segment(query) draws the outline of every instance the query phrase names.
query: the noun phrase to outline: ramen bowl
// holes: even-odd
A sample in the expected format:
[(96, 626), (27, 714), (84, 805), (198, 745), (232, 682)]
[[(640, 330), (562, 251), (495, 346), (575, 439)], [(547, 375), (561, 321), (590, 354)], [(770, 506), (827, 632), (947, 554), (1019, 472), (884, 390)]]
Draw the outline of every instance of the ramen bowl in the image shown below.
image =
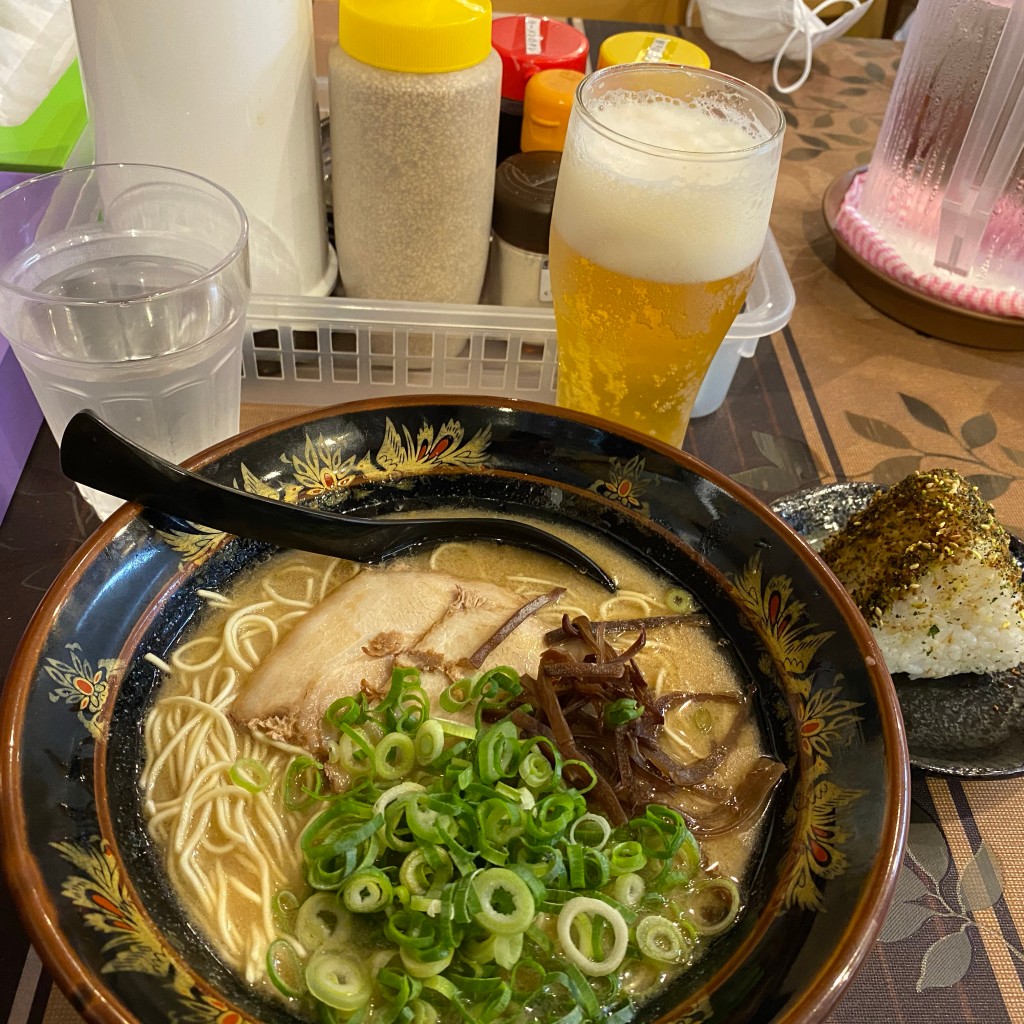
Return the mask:
[[(905, 737), (893, 687), (864, 622), (835, 579), (800, 538), (745, 490), (684, 453), (585, 415), (565, 415), (550, 407), (462, 397), (361, 402), (320, 411), (247, 432), (193, 459), (190, 467), (217, 481), (276, 498), (365, 515), (450, 508), (526, 516), (596, 534), (691, 591), (715, 625), (750, 689), (766, 748), (786, 769), (771, 801), (745, 884), (745, 908), (731, 929), (711, 942), (703, 958), (639, 1008), (637, 1022), (810, 1022), (823, 1018), (870, 948), (891, 896), (905, 841), (909, 786)], [(0, 799), (4, 867), (31, 939), (74, 1007), (96, 1024), (283, 1022), (296, 1019), (288, 1007), (228, 968), (178, 898), (146, 829), (139, 782), (144, 756), (142, 723), (160, 682), (159, 660), (195, 628), (210, 590), (221, 590), (271, 553), (268, 546), (126, 505), (90, 538), (60, 575), (26, 631), (3, 692)]]

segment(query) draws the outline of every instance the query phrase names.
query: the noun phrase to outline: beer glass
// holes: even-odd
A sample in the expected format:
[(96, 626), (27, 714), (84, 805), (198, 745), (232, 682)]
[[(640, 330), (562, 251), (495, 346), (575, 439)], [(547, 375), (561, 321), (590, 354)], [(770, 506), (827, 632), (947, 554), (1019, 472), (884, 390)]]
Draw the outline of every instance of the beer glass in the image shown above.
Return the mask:
[(577, 88), (555, 195), (550, 244), (550, 271), (558, 341), (558, 403), (564, 407), (599, 415), (680, 447), (704, 375), (744, 301), (766, 237), (785, 125), (781, 111), (769, 97), (743, 82), (714, 71), (671, 65), (631, 64), (608, 67), (585, 78)]

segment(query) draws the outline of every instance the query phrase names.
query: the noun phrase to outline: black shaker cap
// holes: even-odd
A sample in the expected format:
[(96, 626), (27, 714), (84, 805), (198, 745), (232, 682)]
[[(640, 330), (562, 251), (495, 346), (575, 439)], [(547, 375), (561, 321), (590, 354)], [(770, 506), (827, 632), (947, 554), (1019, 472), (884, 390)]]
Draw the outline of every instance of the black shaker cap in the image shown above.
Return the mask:
[(518, 248), (537, 253), (548, 253), (551, 215), (561, 156), (559, 152), (532, 151), (511, 156), (498, 165), (496, 172), (492, 226), (495, 234), (508, 243)]

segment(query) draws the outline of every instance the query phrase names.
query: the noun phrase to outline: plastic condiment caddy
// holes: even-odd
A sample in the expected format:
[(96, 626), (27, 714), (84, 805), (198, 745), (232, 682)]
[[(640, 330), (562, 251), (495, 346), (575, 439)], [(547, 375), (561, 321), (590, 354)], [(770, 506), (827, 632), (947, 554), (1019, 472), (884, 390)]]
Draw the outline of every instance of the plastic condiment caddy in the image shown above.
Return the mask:
[[(550, 310), (504, 307), (257, 295), (250, 302), (243, 351), (242, 402), (320, 407), (358, 399), (413, 394), (475, 394), (555, 404), (557, 351), (554, 317)], [(744, 309), (735, 320), (707, 374), (692, 415), (707, 416), (720, 407), (742, 357), (753, 356), (759, 339), (788, 324), (796, 296), (774, 239), (770, 232)]]

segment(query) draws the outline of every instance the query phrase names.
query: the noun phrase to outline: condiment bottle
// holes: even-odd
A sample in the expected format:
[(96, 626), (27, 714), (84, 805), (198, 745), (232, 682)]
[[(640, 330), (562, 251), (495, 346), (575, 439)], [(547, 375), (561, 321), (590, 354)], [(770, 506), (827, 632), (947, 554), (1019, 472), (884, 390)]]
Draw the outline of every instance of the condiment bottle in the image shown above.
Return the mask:
[(675, 36), (649, 31), (629, 31), (610, 36), (601, 45), (598, 56), (598, 69), (618, 64), (637, 63), (671, 63), (703, 68), (710, 68), (710, 59), (704, 51), (692, 43)]
[(496, 170), (491, 252), (487, 278), (486, 301), (493, 304), (530, 307), (551, 306), (552, 302), (548, 266), (548, 255), (551, 215), (560, 162), (560, 153), (545, 151), (515, 154), (502, 162)]
[(492, 42), (502, 61), (501, 113), (497, 159), (499, 163), (519, 150), (523, 116), (523, 104), (526, 84), (533, 75), (543, 70), (562, 68), (585, 73), (590, 44), (585, 35), (566, 23), (548, 18), (528, 15), (517, 15), (495, 19), (492, 28)]
[(502, 66), (490, 45), (491, 11), (488, 0), (466, 3), (455, 0), (340, 0), (338, 45), (330, 50), (329, 69), (332, 187), (335, 236), (343, 288), (352, 297), (456, 303), (478, 303), (487, 263)]
[(228, 189), (244, 207), (250, 223), (251, 276), (254, 293), (327, 295), (338, 279), (334, 254), (328, 245), (313, 50), (312, 12), (309, 0), (138, 0), (72, 0), (72, 9), (97, 163), (135, 162), (171, 166), (201, 175)]
[(553, 69), (538, 72), (527, 82), (523, 105), (523, 117), (521, 137), (521, 152), (542, 151), (563, 151), (568, 122), (577, 86), (584, 77), (583, 73), (566, 69)]

